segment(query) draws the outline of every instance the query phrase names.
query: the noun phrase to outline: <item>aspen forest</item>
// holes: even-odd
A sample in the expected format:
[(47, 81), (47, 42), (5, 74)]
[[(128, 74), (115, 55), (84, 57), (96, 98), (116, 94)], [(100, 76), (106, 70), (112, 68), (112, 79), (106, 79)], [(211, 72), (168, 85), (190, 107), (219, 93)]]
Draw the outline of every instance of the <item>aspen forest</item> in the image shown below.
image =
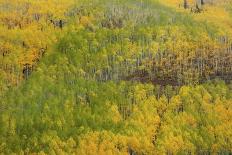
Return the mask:
[(0, 0), (0, 155), (232, 155), (232, 0)]

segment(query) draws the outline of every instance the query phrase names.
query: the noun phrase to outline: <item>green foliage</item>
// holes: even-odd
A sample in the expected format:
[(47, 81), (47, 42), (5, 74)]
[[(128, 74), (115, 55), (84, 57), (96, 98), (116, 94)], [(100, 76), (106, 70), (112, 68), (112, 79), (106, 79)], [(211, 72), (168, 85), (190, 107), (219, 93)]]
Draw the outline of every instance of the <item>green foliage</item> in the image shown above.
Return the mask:
[[(201, 80), (205, 81), (212, 74), (221, 73), (225, 75), (231, 73), (226, 64), (220, 63), (228, 49), (229, 44), (218, 41), (219, 33), (215, 27), (205, 22), (197, 22), (191, 16), (183, 14), (162, 5), (158, 1), (148, 0), (141, 1), (137, 0), (86, 0), (65, 2), (47, 1), (38, 2), (30, 1), (26, 2), (22, 0), (18, 8), (19, 17), (22, 17), (25, 5), (29, 7), (24, 20), (20, 23), (17, 16), (9, 17), (12, 21), (8, 23), (0, 16), (1, 23), (5, 22), (1, 28), (1, 34), (13, 34), (7, 39), (0, 39), (0, 52), (5, 53), (0, 58), (3, 66), (0, 71), (0, 153), (7, 154), (126, 154), (224, 154), (232, 152), (232, 88), (228, 81), (214, 80), (200, 84)], [(214, 60), (215, 56), (219, 62), (213, 68), (206, 65), (208, 61)], [(10, 10), (3, 6), (4, 15), (10, 15)], [(41, 7), (44, 3), (52, 6), (53, 10)], [(29, 16), (37, 14), (36, 18), (27, 23)], [(3, 82), (12, 75), (12, 82)], [(25, 50), (33, 51), (29, 54), (21, 54)], [(10, 6), (16, 7), (14, 1)], [(196, 59), (200, 63), (193, 64)], [(7, 68), (8, 64), (15, 67)], [(38, 15), (41, 20), (36, 21)], [(44, 28), (38, 30), (39, 25)], [(35, 25), (34, 29), (28, 27)], [(19, 61), (20, 56), (23, 60)], [(5, 4), (0, 0), (1, 4)]]

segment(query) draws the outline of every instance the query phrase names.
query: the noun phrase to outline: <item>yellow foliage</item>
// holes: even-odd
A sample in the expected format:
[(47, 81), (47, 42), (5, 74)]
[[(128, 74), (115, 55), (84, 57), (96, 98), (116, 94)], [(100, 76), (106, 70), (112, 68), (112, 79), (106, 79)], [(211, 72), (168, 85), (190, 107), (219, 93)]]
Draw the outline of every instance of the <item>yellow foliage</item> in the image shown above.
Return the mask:
[(84, 26), (89, 26), (91, 23), (91, 18), (87, 16), (81, 16), (80, 19), (80, 24)]
[[(224, 1), (226, 0), (222, 0), (216, 1), (218, 2), (213, 4), (215, 5), (207, 5), (207, 4), (203, 6), (203, 11), (200, 13), (191, 13), (190, 10), (186, 10), (182, 7), (183, 5), (183, 0), (159, 0), (161, 3), (170, 7), (171, 7), (180, 12), (185, 13), (192, 16), (195, 20), (202, 21), (206, 21), (218, 27), (221, 32), (221, 35), (226, 35), (231, 36), (232, 32), (232, 27), (231, 29), (232, 23), (232, 18), (228, 10), (225, 9), (226, 5), (231, 5), (231, 1), (230, 0)], [(197, 0), (186, 0), (188, 1), (190, 6), (193, 7), (195, 7), (196, 1)]]

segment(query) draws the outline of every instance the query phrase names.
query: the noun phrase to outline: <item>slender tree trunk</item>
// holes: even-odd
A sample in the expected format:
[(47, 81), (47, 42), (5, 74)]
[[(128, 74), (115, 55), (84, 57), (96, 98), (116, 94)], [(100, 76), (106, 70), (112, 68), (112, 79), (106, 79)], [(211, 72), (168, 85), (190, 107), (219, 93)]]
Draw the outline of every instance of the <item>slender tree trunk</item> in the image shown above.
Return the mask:
[(201, 0), (201, 5), (204, 5), (205, 3), (205, 1), (203, 0)]
[(184, 0), (184, 8), (187, 9), (188, 7), (188, 1), (186, 0)]

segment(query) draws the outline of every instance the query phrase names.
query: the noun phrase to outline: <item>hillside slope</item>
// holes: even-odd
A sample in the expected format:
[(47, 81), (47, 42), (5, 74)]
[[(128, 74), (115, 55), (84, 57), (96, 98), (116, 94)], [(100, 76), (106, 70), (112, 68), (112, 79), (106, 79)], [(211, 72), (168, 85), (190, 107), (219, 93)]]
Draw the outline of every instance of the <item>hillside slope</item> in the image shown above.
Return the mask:
[[(232, 63), (231, 38), (227, 35), (230, 28), (224, 23), (219, 24), (212, 20), (207, 20), (206, 13), (193, 13), (188, 9), (180, 8), (177, 1), (170, 2), (151, 0), (101, 0), (65, 1), (27, 1), (21, 0), (22, 6), (15, 6), (15, 1), (8, 2), (0, 1), (2, 12), (0, 16), (1, 23), (7, 18), (16, 22), (3, 23), (0, 30), (1, 40), (0, 45), (2, 67), (0, 73), (1, 80), (0, 111), (0, 153), (7, 154), (124, 154), (230, 154), (232, 150), (232, 87), (230, 83), (232, 71)], [(8, 9), (16, 7), (20, 10), (27, 5), (27, 11), (22, 11), (21, 18), (33, 16), (33, 20), (26, 19), (25, 25), (18, 24), (18, 16), (12, 17)], [(222, 5), (204, 6), (204, 8), (226, 8)], [(55, 10), (43, 8), (43, 3)]]

